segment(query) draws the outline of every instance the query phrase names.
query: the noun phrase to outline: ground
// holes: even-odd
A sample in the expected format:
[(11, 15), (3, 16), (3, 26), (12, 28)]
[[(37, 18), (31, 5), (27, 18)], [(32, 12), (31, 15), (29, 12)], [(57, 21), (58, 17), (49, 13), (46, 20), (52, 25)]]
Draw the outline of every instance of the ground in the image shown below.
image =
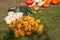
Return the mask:
[[(49, 33), (46, 35), (49, 35), (51, 39), (52, 40), (60, 40), (60, 4), (56, 5), (51, 5), (50, 8), (41, 8), (40, 12), (42, 13), (40, 13), (34, 14), (35, 17), (40, 18), (42, 23), (44, 24), (47, 29), (47, 33)], [(4, 17), (7, 16), (8, 10), (7, 12), (8, 8), (13, 7), (19, 5), (20, 1), (21, 0), (0, 0), (0, 39), (2, 39), (5, 34), (8, 30), (8, 27), (4, 20)]]

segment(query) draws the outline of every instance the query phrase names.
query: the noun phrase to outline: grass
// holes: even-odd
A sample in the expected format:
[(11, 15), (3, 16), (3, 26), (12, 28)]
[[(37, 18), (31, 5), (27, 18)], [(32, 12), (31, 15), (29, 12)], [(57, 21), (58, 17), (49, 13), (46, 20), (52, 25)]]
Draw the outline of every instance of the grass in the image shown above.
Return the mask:
[[(41, 19), (41, 22), (45, 25), (47, 32), (47, 36), (48, 34), (51, 39), (52, 40), (60, 40), (60, 4), (56, 5), (51, 5), (51, 7), (49, 8), (45, 8), (41, 7), (41, 9), (38, 13), (34, 14), (33, 13), (33, 17)], [(15, 0), (11, 1), (13, 0), (8, 1), (0, 0), (1, 5), (0, 6), (1, 6), (0, 9), (0, 15), (1, 13), (0, 18), (0, 39), (2, 40), (4, 35), (5, 35), (8, 30), (7, 24), (5, 23), (4, 18), (7, 14), (8, 12), (7, 11), (9, 7), (11, 7), (19, 5), (19, 1), (13, 1)], [(9, 3), (8, 4), (8, 2), (9, 2)], [(10, 4), (10, 2), (11, 2), (11, 3)], [(13, 2), (14, 2), (14, 3), (13, 4)], [(6, 6), (6, 4), (7, 4), (7, 5)]]

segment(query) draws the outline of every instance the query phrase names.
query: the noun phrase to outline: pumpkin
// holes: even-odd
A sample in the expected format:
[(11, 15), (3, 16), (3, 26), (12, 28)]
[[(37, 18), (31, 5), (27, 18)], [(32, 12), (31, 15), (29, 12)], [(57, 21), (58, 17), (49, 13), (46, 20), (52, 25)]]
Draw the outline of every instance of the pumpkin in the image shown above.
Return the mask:
[(43, 30), (44, 29), (44, 25), (42, 24), (40, 25), (39, 26), (39, 30)]
[(39, 5), (35, 5), (34, 4), (33, 9), (37, 11), (41, 9), (40, 8)]
[(59, 1), (57, 0), (52, 0), (52, 4), (57, 5)]
[(21, 23), (20, 25), (19, 23), (17, 26), (18, 29), (22, 27)]
[(38, 19), (37, 18), (36, 23), (40, 23), (40, 20)]
[(13, 20), (12, 23), (14, 26), (17, 22), (17, 20)]
[(46, 3), (44, 4), (43, 5), (44, 8), (49, 8), (50, 6), (50, 4), (48, 3)]
[(33, 4), (33, 0), (26, 0), (26, 4), (28, 5), (32, 5)]
[(27, 36), (31, 35), (31, 31), (26, 31), (26, 33), (25, 31), (26, 35), (29, 35)]
[(60, 4), (60, 0), (58, 0), (59, 2)]
[(42, 31), (38, 30), (37, 29), (37, 34), (40, 35), (42, 34)]
[(52, 0), (48, 0), (47, 3), (51, 3)]
[(17, 39), (19, 36), (18, 31), (15, 31), (14, 34), (14, 35)]
[(25, 32), (20, 30), (19, 33), (20, 36), (25, 36)]
[(47, 2), (47, 0), (42, 0), (45, 2)]
[(51, 0), (42, 0), (46, 3), (51, 3)]

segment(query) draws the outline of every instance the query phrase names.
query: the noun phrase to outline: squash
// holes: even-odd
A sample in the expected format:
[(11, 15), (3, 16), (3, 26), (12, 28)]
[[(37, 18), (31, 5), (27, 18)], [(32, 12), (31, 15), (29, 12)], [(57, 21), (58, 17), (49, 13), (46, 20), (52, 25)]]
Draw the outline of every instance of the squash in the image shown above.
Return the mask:
[(44, 4), (43, 5), (44, 8), (49, 8), (50, 6), (50, 4), (48, 3), (46, 3)]
[(52, 4), (55, 5), (56, 5), (60, 2), (57, 0), (52, 0)]
[(26, 0), (26, 4), (28, 5), (32, 5), (33, 4), (33, 0)]
[(20, 12), (20, 6), (17, 6), (14, 11), (16, 12)]
[(51, 0), (42, 0), (46, 3), (51, 3)]
[(48, 0), (47, 3), (51, 3), (52, 0)]
[(59, 2), (60, 4), (60, 0), (58, 0)]
[(47, 2), (47, 0), (42, 0), (45, 2)]
[(38, 19), (37, 18), (36, 23), (40, 23), (40, 20)]
[(25, 32), (21, 30), (19, 31), (19, 35), (23, 37), (24, 35), (25, 37)]
[(40, 8), (39, 5), (35, 5), (34, 4), (33, 9), (37, 11), (41, 9)]
[(25, 34), (29, 36), (30, 34), (31, 36), (31, 31), (26, 31)]
[(17, 39), (19, 36), (18, 31), (15, 31), (14, 34), (14, 35)]

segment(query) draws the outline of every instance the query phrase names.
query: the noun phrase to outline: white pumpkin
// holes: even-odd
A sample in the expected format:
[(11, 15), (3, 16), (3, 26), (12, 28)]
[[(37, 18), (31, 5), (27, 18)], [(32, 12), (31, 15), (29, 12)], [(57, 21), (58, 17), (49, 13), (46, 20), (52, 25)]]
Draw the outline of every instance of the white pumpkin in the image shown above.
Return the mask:
[(18, 19), (19, 20), (23, 15), (23, 13), (22, 12), (16, 13), (10, 12), (9, 11), (8, 16), (7, 16), (3, 19), (5, 20), (7, 24), (9, 24), (14, 20)]
[(37, 4), (40, 6), (42, 6), (45, 2), (42, 1)]
[(16, 13), (15, 12), (14, 17), (19, 20), (23, 15), (23, 13), (19, 12), (20, 13)]
[(32, 6), (36, 5), (35, 1), (32, 5)]
[(6, 23), (9, 24), (14, 20), (16, 19), (11, 16), (6, 16), (5, 19)]
[(13, 15), (14, 13), (15, 12), (12, 11), (8, 12), (8, 15)]
[(34, 0), (35, 3), (38, 3), (42, 1), (43, 0)]

